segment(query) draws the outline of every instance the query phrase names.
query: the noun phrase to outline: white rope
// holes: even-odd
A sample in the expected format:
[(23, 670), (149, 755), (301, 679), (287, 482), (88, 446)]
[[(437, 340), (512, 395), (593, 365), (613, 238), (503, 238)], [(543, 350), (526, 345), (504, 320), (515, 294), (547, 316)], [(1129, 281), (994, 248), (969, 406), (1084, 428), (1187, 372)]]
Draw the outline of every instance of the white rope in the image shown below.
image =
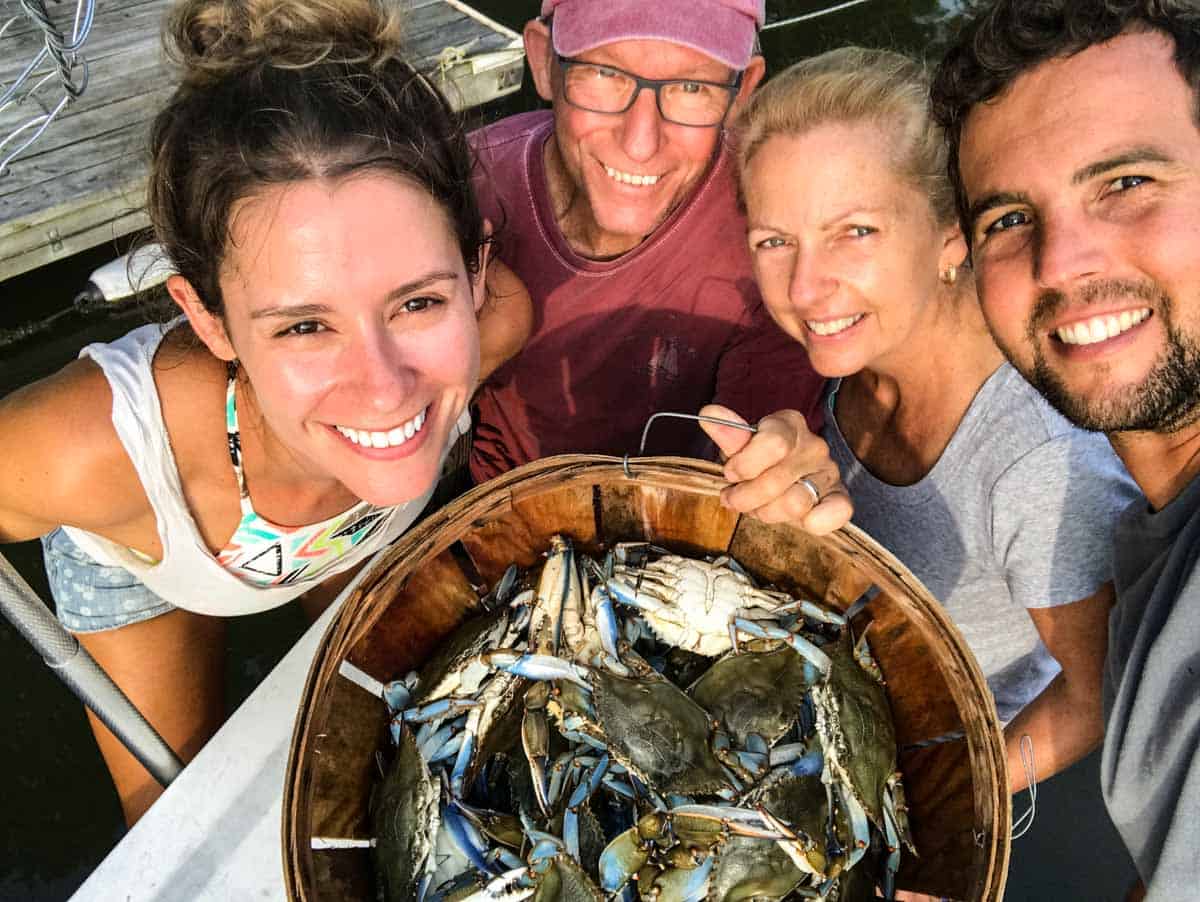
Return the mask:
[[(69, 40), (65, 37), (48, 13), (43, 0), (20, 0), (20, 9), (44, 35), (36, 53), (11, 84), (0, 87), (0, 113), (9, 107), (27, 103), (36, 103), (43, 111), (21, 123), (0, 140), (0, 152), (9, 144), (17, 142), (0, 160), (0, 177), (7, 173), (10, 163), (38, 139), (66, 106), (82, 95), (87, 86), (89, 75), (87, 62), (80, 52), (90, 33), (94, 19), (96, 0), (77, 0)], [(51, 79), (58, 80), (64, 95), (52, 106), (44, 105), (36, 92)], [(54, 66), (49, 74), (35, 74), (49, 57)], [(6, 20), (0, 30), (1, 38), (19, 18), (15, 16)], [(22, 90), (34, 76), (38, 81), (22, 95)], [(16, 140), (30, 132), (21, 142)]]

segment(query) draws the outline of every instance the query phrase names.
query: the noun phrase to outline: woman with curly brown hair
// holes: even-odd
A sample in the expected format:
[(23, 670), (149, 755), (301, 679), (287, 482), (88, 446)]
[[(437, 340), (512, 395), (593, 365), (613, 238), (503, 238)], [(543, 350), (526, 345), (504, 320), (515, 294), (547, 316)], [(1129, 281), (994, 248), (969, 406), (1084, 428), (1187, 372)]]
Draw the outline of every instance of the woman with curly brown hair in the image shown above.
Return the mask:
[[(429, 499), (450, 446), (469, 429), (468, 399), (483, 372), (515, 353), (525, 337), (529, 300), (510, 272), (487, 267), (489, 237), (471, 189), (471, 160), (463, 131), (440, 93), (398, 56), (400, 27), (394, 11), (377, 0), (191, 0), (173, 10), (167, 42), (180, 67), (180, 85), (153, 124), (148, 208), (156, 235), (177, 271), (166, 287), (183, 315), (166, 326), (145, 326), (110, 344), (87, 346), (78, 362), (0, 402), (0, 541), (43, 539), (58, 614), (184, 760), (196, 753), (223, 718), (223, 616), (268, 610), (338, 577), (408, 528)], [(92, 723), (131, 824), (161, 790), (106, 728)]]

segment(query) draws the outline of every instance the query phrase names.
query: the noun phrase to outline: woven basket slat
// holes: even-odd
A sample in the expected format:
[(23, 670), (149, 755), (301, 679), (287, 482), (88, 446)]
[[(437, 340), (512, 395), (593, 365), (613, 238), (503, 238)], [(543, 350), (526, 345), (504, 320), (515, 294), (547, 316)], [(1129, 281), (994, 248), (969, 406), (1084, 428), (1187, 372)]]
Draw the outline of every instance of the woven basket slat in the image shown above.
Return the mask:
[(721, 506), (718, 496), (682, 493), (662, 485), (648, 485), (623, 481), (601, 485), (600, 502), (603, 539), (607, 542), (647, 540), (672, 546), (686, 554), (725, 553), (739, 519), (738, 514)]
[(340, 675), (327, 685), (327, 703), (321, 725), (313, 738), (313, 766), (309, 772), (312, 803), (308, 810), (308, 836), (340, 838), (369, 838), (371, 834), (366, 806), (344, 804), (346, 798), (366, 799), (379, 774), (375, 751), (379, 747), (382, 702)]
[(385, 682), (420, 666), (429, 651), (467, 615), (477, 610), (478, 595), (450, 551), (443, 551), (412, 572), (399, 584), (389, 581), (373, 588), (363, 606), (364, 622), (369, 621), (370, 626), (353, 645), (348, 660), (381, 682)]
[(782, 530), (746, 516), (741, 520), (729, 548), (729, 554), (761, 578), (794, 595), (818, 601), (843, 611), (872, 585), (872, 579), (866, 571), (847, 565), (846, 558), (851, 549), (840, 547), (835, 549), (833, 541), (818, 543), (797, 530)]
[[(960, 741), (915, 750), (902, 756), (901, 765), (906, 775), (905, 784), (908, 804), (914, 812), (934, 812), (935, 816), (915, 817), (912, 824), (919, 857), (903, 856), (898, 881), (900, 885), (921, 887), (922, 892), (939, 897), (972, 898), (996, 878), (994, 857), (983, 855), (993, 837), (978, 826), (967, 743)], [(937, 775), (935, 779), (908, 781), (907, 773)], [(975, 869), (966, 870), (962, 863), (975, 860)]]

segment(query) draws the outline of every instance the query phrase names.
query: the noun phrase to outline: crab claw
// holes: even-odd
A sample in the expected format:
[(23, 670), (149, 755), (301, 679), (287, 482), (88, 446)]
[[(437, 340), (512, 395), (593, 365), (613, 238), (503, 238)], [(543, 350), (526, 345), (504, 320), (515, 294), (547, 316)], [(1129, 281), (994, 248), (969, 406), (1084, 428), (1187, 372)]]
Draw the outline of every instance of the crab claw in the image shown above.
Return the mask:
[(584, 667), (551, 655), (521, 653), (510, 650), (499, 649), (481, 654), (479, 659), (493, 668), (501, 670), (536, 681), (546, 681), (563, 679), (574, 683), (585, 689), (590, 689), (587, 679), (588, 671)]

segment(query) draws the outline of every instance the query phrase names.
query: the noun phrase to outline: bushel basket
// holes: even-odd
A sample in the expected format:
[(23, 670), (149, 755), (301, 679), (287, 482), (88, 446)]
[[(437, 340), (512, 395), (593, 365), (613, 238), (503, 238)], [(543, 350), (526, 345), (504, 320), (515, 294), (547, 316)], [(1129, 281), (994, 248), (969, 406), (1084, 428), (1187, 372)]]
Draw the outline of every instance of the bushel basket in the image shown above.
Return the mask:
[(621, 459), (587, 455), (548, 457), (474, 489), (423, 521), (400, 539), (345, 601), (320, 645), (309, 674), (292, 739), (283, 800), (284, 868), (289, 897), (300, 900), (373, 900), (377, 898), (370, 848), (369, 798), (380, 771), (376, 759), (386, 745), (388, 713), (381, 699), (363, 688), (417, 668), (464, 617), (477, 612), (480, 586), (492, 586), (510, 563), (531, 567), (559, 532), (592, 555), (616, 542), (647, 540), (684, 555), (730, 554), (760, 581), (843, 611), (875, 587), (872, 599), (853, 621), (856, 636), (872, 621), (868, 640), (886, 680), (918, 857), (904, 854), (897, 887), (955, 899), (1002, 900), (1009, 850), (1011, 815), (1003, 740), (989, 689), (966, 643), (936, 601), (900, 562), (852, 526), (821, 539), (786, 525), (769, 526), (721, 507), (718, 496), (725, 483), (714, 464), (678, 458)]

